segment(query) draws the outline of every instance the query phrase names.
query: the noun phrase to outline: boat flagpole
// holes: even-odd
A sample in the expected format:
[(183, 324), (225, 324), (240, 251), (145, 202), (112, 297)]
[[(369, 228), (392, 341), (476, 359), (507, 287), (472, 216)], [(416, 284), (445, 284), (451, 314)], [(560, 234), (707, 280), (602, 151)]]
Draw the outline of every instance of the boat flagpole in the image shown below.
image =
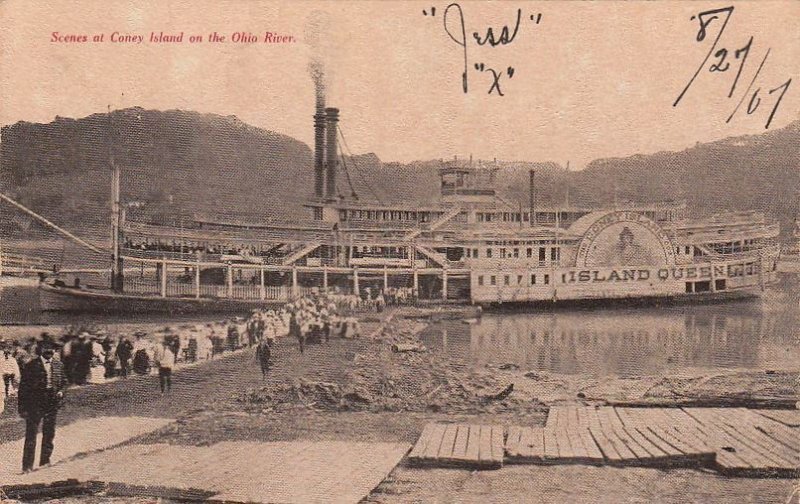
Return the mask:
[(111, 200), (112, 198), (111, 227), (112, 260), (111, 269), (111, 287), (114, 292), (121, 292), (123, 289), (123, 281), (122, 262), (120, 252), (120, 170), (115, 161), (113, 153), (113, 145), (111, 141), (112, 127), (112, 116), (109, 104), (108, 109), (108, 131), (107, 135), (109, 163), (112, 171), (112, 181)]
[(529, 220), (531, 228), (536, 226), (535, 205), (535, 170), (532, 168), (529, 172)]

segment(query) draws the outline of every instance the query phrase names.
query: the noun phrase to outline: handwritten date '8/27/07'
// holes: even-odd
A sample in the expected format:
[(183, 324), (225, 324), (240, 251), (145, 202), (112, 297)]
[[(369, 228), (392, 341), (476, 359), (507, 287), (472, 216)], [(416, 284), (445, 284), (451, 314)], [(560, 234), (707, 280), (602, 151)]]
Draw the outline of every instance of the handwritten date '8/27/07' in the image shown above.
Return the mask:
[[(451, 3), (445, 9), (442, 17), (444, 30), (451, 40), (463, 49), (464, 69), (462, 75), (462, 87), (464, 94), (469, 92), (469, 72), (470, 68), (468, 54), (470, 43), (467, 37), (464, 13), (459, 3)], [(517, 9), (515, 21), (512, 27), (504, 25), (497, 36), (493, 27), (488, 27), (483, 35), (477, 31), (472, 33), (472, 38), (477, 46), (485, 46), (489, 48), (493, 48), (512, 44), (520, 32), (522, 19), (522, 9)], [(490, 67), (486, 62), (474, 62), (473, 66), (476, 71), (488, 76), (490, 83), (487, 94), (494, 94), (504, 96), (502, 88), (503, 78), (510, 79), (514, 77), (515, 67), (509, 66), (503, 70)], [(543, 17), (540, 13), (527, 15), (528, 21), (538, 25)], [(437, 11), (435, 7), (422, 11), (424, 16), (436, 17)]]
[[(727, 97), (733, 97), (754, 43), (754, 37), (750, 36), (749, 40), (744, 44), (736, 48), (720, 47), (719, 42), (732, 15), (734, 10), (733, 6), (704, 11), (690, 17), (691, 21), (697, 20), (699, 27), (696, 37), (696, 42), (704, 42), (710, 30), (718, 27), (718, 32), (707, 54), (691, 78), (673, 103), (674, 108), (680, 103), (702, 71), (707, 68), (709, 73), (716, 74), (735, 73)], [(749, 97), (746, 113), (751, 116), (758, 110), (762, 100), (762, 88), (759, 86), (753, 91), (759, 76), (771, 52), (768, 47), (749, 84), (725, 122), (730, 122), (740, 109), (745, 100)], [(772, 101), (772, 108), (765, 123), (765, 129), (768, 129), (793, 79), (790, 78), (781, 84), (769, 90), (765, 98)]]

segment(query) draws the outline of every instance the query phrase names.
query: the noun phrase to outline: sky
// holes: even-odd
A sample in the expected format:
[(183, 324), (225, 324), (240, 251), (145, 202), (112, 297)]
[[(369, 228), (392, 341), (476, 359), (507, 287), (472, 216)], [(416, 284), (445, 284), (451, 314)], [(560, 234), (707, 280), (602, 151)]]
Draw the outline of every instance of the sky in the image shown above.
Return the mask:
[[(6, 0), (0, 3), (0, 125), (19, 121), (50, 122), (57, 116), (78, 118), (107, 110), (138, 106), (150, 109), (182, 109), (236, 116), (249, 124), (276, 131), (313, 145), (314, 86), (307, 69), (312, 57), (322, 58), (326, 67), (328, 105), (340, 107), (342, 131), (353, 154), (373, 152), (386, 162), (466, 156), (513, 161), (553, 161), (579, 170), (593, 159), (681, 149), (730, 136), (762, 133), (787, 80), (792, 79), (771, 120), (770, 131), (800, 118), (800, 2), (580, 2), (461, 2), (466, 38), (468, 93), (463, 92), (464, 49), (445, 32), (444, 13), (448, 12), (448, 29), (458, 40), (462, 35), (456, 8), (437, 1), (414, 2), (100, 1), (43, 2), (31, 0)], [(705, 40), (697, 41), (700, 11), (735, 6), (714, 50), (726, 49), (727, 71), (709, 72), (712, 56), (676, 106), (672, 105), (703, 62), (727, 14), (709, 23)], [(520, 26), (510, 44), (478, 45), (471, 33), (478, 31), (482, 40), (491, 26), (497, 41), (505, 24), (512, 31), (520, 8)], [(311, 18), (320, 26), (324, 50), (311, 47), (308, 28)], [(183, 43), (150, 43), (150, 33), (185, 34)], [(88, 36), (89, 43), (52, 42), (52, 33)], [(296, 43), (264, 43), (266, 31), (294, 37)], [(141, 44), (109, 41), (113, 33), (144, 36)], [(253, 33), (257, 43), (231, 42), (234, 32)], [(504, 97), (490, 90), (494, 81), (491, 69), (501, 73), (498, 82)], [(226, 35), (226, 43), (208, 43), (210, 32)], [(728, 96), (740, 66), (742, 70), (732, 96)], [(188, 43), (189, 35), (201, 35), (204, 42)], [(754, 75), (768, 49), (769, 54), (754, 82)], [(95, 34), (104, 34), (104, 42), (90, 42)], [(737, 52), (753, 37), (748, 51)]]

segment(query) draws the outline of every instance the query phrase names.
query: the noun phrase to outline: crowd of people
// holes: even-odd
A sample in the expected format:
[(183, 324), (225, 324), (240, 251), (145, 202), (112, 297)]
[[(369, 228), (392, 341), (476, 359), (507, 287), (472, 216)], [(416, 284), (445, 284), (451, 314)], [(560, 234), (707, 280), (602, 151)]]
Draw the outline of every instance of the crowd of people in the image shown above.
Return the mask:
[(56, 349), (56, 359), (60, 361), (68, 384), (78, 386), (114, 378), (126, 378), (132, 374), (146, 375), (157, 371), (160, 377), (162, 391), (168, 391), (171, 386), (171, 370), (175, 365), (213, 359), (224, 352), (264, 344), (257, 357), (263, 359), (277, 338), (290, 337), (298, 341), (300, 352), (304, 352), (307, 343), (327, 342), (332, 338), (355, 338), (360, 336), (360, 323), (352, 313), (363, 310), (381, 310), (388, 304), (404, 298), (405, 292), (397, 290), (386, 296), (381, 291), (373, 295), (365, 288), (365, 295), (359, 296), (335, 293), (314, 293), (296, 299), (280, 308), (253, 310), (249, 318), (237, 317), (217, 322), (166, 327), (151, 334), (143, 331), (113, 335), (103, 328), (69, 327), (59, 337), (44, 331), (38, 338), (10, 341), (0, 340), (0, 370), (3, 376), (3, 389), (5, 398), (14, 395), (21, 378), (20, 370), (30, 361), (37, 358), (37, 348), (45, 343)]
[(69, 327), (59, 337), (45, 331), (38, 337), (12, 341), (0, 340), (0, 373), (4, 379), (0, 391), (0, 413), (4, 411), (7, 398), (17, 395), (17, 406), (20, 414), (26, 421), (26, 437), (23, 458), (23, 471), (32, 470), (37, 434), (40, 426), (43, 433), (41, 463), (46, 465), (52, 452), (56, 415), (68, 386), (78, 387), (111, 379), (125, 379), (132, 375), (147, 375), (157, 372), (161, 394), (170, 392), (172, 385), (172, 370), (177, 365), (212, 359), (225, 352), (253, 347), (264, 378), (268, 376), (274, 342), (279, 338), (293, 338), (297, 340), (300, 352), (304, 353), (307, 344), (328, 342), (334, 338), (358, 338), (361, 330), (355, 312), (366, 310), (382, 311), (387, 304), (401, 304), (412, 298), (410, 289), (391, 289), (386, 292), (364, 288), (359, 296), (337, 293), (313, 292), (279, 308), (253, 310), (248, 318), (237, 317), (221, 321), (166, 327), (151, 334), (144, 331), (113, 335), (103, 328)]

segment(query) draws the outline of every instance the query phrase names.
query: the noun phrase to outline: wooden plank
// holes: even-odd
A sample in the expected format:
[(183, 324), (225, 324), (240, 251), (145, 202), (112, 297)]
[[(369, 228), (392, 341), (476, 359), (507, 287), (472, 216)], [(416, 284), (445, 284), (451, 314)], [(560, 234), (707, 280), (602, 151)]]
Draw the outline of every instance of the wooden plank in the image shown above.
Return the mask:
[(517, 445), (514, 454), (509, 453), (510, 460), (512, 457), (514, 462), (524, 462), (530, 455), (530, 444), (532, 433), (531, 435), (532, 427), (520, 427), (519, 436), (519, 441)]
[[(570, 427), (565, 433), (568, 438), (569, 443), (572, 449), (576, 462), (585, 462), (591, 459), (587, 449), (584, 444), (584, 441), (581, 435), (581, 431), (586, 430), (575, 423), (570, 425)], [(570, 413), (573, 413), (577, 410), (574, 410)]]
[(458, 424), (457, 429), (457, 433), (452, 454), (453, 461), (466, 461), (467, 459), (466, 453), (467, 449), (469, 433), (469, 425)]
[(546, 427), (543, 429), (544, 449), (544, 460), (550, 462), (558, 459), (560, 455), (559, 448), (554, 427)]
[(707, 428), (683, 411), (675, 408), (660, 408), (654, 411), (655, 415), (661, 415), (664, 419), (664, 429), (670, 432), (677, 431), (681, 440), (692, 447), (694, 451), (701, 453), (709, 450), (717, 452), (716, 447), (712, 446), (709, 436), (706, 432)]
[(472, 462), (479, 462), (480, 442), (480, 427), (477, 425), (469, 425), (469, 434), (465, 460)]
[(519, 455), (521, 438), (522, 432), (522, 427), (517, 425), (512, 425), (508, 427), (508, 435), (505, 444), (505, 451), (509, 456), (514, 457)]
[(789, 427), (800, 427), (800, 410), (751, 410), (752, 412), (777, 422)]
[(446, 427), (437, 456), (438, 459), (451, 460), (453, 459), (453, 452), (458, 426), (457, 424), (448, 424)]
[(588, 408), (584, 410), (585, 417), (584, 418), (587, 423), (591, 435), (605, 458), (611, 463), (618, 463), (623, 460), (623, 456), (619, 453), (614, 445), (607, 437), (604, 430), (598, 421), (596, 409), (592, 408)]
[[(650, 443), (658, 447), (659, 450), (669, 457), (678, 457), (682, 456), (686, 453), (678, 449), (662, 439), (652, 431), (648, 429), (648, 425), (641, 421), (637, 415), (630, 412), (630, 408), (621, 408), (619, 407), (614, 410), (624, 425), (626, 429), (631, 429), (635, 430)], [(658, 423), (652, 426), (658, 428)]]
[(634, 454), (640, 463), (644, 464), (653, 462), (655, 458), (653, 454), (646, 448), (629, 432), (624, 428), (624, 424), (619, 419), (615, 412), (613, 407), (604, 407), (600, 409), (599, 414), (604, 420), (608, 422), (608, 426), (613, 432)]
[(539, 464), (543, 462), (544, 458), (544, 449), (543, 428), (535, 427), (520, 427), (519, 432), (520, 439), (515, 451), (508, 451), (508, 445), (506, 445), (507, 459), (508, 463), (530, 463)]
[(545, 450), (544, 429), (540, 428), (530, 428), (528, 432), (527, 449), (528, 457), (542, 461), (545, 457)]
[(553, 428), (558, 426), (561, 422), (561, 417), (563, 406), (550, 406), (548, 411), (548, 415), (546, 420), (545, 427)]
[(482, 425), (477, 427), (479, 428), (479, 457), (478, 459), (481, 464), (492, 464), (492, 449), (491, 426), (486, 425)]
[(426, 459), (436, 459), (446, 430), (446, 424), (435, 424), (429, 441), (421, 458)]
[(709, 437), (711, 433), (709, 426), (705, 425), (697, 420), (694, 416), (690, 415), (687, 411), (693, 408), (661, 408), (657, 411), (666, 415), (681, 432), (690, 432), (696, 437), (700, 439), (704, 439)]
[(588, 463), (602, 463), (605, 459), (602, 452), (590, 432), (588, 427), (582, 426), (577, 431), (583, 441), (583, 444), (586, 450)]
[(603, 433), (608, 440), (620, 456), (620, 461), (627, 463), (638, 462), (639, 458), (623, 440), (617, 434), (610, 423), (608, 418), (602, 408), (596, 410), (598, 422)]
[(581, 406), (571, 406), (568, 410), (568, 425), (570, 429), (577, 429), (581, 427), (578, 415), (579, 410), (584, 408)]
[(553, 435), (555, 436), (558, 449), (558, 459), (569, 460), (576, 458), (576, 455), (571, 445), (567, 432), (567, 428), (565, 424), (562, 424), (557, 427), (548, 430), (553, 430)]
[(504, 430), (502, 426), (496, 425), (491, 427), (491, 436), (492, 456), (493, 464), (501, 467), (505, 456), (504, 441)]
[(607, 411), (612, 423), (617, 429), (622, 431), (643, 449), (648, 453), (653, 462), (660, 462), (669, 457), (673, 449), (667, 451), (660, 448), (659, 443), (651, 442), (637, 430), (632, 426), (628, 427), (622, 420), (616, 408), (609, 407)]
[(432, 423), (429, 423), (425, 425), (420, 436), (408, 456), (410, 459), (414, 459), (423, 457), (427, 447), (432, 437), (436, 424)]

